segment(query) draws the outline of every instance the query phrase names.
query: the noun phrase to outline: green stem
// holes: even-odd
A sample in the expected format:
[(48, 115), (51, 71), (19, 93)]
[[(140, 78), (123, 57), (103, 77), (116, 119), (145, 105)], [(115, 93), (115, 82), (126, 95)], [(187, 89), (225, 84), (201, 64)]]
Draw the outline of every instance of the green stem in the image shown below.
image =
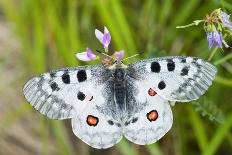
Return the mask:
[(195, 26), (195, 23), (192, 23), (187, 25), (181, 26), (176, 26), (176, 28), (185, 28), (193, 26)]
[(195, 26), (200, 25), (198, 24), (205, 21), (203, 20), (195, 20), (197, 21), (193, 21), (193, 23), (186, 25), (182, 26), (178, 26), (175, 28), (185, 28), (193, 26)]
[(215, 65), (218, 65), (230, 59), (232, 59), (232, 53), (229, 54), (222, 58), (214, 62)]
[(218, 48), (219, 47), (215, 47), (213, 51), (211, 53), (208, 59), (208, 61), (212, 61), (211, 60), (215, 54)]

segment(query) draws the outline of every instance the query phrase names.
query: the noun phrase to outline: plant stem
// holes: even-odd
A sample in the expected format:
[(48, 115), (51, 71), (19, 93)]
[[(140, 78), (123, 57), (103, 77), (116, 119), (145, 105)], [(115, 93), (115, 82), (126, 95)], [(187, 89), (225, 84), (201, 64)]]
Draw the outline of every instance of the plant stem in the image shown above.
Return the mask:
[(230, 59), (232, 59), (232, 53), (229, 54), (222, 58), (214, 62), (215, 65), (218, 65)]
[(213, 51), (212, 50), (210, 57), (209, 55), (208, 61), (212, 61), (211, 60), (215, 54), (218, 48), (219, 47), (215, 47)]
[(176, 28), (185, 28), (193, 26), (195, 26), (200, 25), (198, 24), (204, 21), (205, 20), (195, 20), (197, 21), (193, 21), (193, 23), (187, 25), (181, 26), (176, 26)]

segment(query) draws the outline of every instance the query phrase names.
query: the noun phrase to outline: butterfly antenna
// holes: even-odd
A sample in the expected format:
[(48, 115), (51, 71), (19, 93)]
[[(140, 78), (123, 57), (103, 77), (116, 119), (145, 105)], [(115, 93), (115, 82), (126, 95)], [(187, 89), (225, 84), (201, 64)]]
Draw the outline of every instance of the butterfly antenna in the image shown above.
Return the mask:
[(134, 57), (138, 56), (144, 53), (145, 52), (140, 52), (140, 53), (133, 55), (121, 60), (122, 61), (133, 58)]
[(100, 54), (109, 58), (114, 59), (112, 56), (110, 56), (103, 52), (99, 50), (96, 50), (96, 52), (100, 53)]

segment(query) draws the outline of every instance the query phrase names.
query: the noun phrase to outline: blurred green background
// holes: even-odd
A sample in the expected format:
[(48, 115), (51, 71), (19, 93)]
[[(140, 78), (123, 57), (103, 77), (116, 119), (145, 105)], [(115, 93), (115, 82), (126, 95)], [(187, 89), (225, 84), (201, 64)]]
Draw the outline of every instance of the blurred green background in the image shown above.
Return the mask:
[[(18, 154), (29, 155), (35, 154), (50, 155), (96, 155), (101, 154), (124, 155), (194, 155), (198, 154), (209, 155), (215, 154), (224, 155), (232, 155), (232, 59), (232, 48), (222, 50), (215, 48), (209, 51), (205, 34), (202, 26), (176, 30), (175, 26), (189, 24), (194, 20), (204, 18), (206, 14), (221, 6), (227, 13), (232, 13), (232, 2), (221, 0), (136, 0), (39, 0), (0, 0), (0, 101), (0, 155), (14, 155)], [(41, 115), (30, 107), (23, 98), (22, 87), (28, 79), (43, 72), (68, 66), (86, 65), (100, 63), (96, 61), (85, 63), (76, 60), (74, 54), (78, 51), (84, 51), (87, 46), (93, 49), (101, 49), (101, 45), (95, 37), (94, 32), (95, 28), (103, 30), (104, 25), (108, 27), (112, 38), (111, 49), (118, 50), (124, 49), (126, 56), (130, 56), (140, 51), (146, 52), (140, 57), (127, 61), (126, 63), (144, 58), (172, 55), (181, 55), (196, 56), (206, 59), (215, 51), (212, 61), (218, 69), (217, 77), (210, 89), (197, 102), (177, 104), (172, 108), (174, 117), (173, 128), (160, 140), (154, 144), (146, 146), (139, 146), (131, 143), (124, 139), (118, 145), (106, 150), (97, 150), (88, 146), (76, 137), (72, 132), (70, 120), (61, 121), (51, 120)], [(232, 47), (230, 36), (225, 38)]]

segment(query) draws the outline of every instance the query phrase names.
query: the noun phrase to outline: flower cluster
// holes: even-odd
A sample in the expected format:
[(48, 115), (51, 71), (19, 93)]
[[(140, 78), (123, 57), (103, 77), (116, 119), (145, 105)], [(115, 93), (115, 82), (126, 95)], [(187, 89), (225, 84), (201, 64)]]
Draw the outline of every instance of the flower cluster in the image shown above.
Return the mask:
[(225, 41), (224, 40), (222, 35), (223, 31), (223, 30), (227, 30), (232, 31), (232, 24), (229, 19), (230, 17), (230, 15), (229, 15), (220, 9), (215, 9), (211, 14), (207, 15), (204, 21), (204, 28), (206, 32), (207, 36), (208, 44), (209, 49), (210, 47), (211, 49), (213, 45), (215, 45), (220, 48), (222, 48), (223, 44), (224, 44), (225, 47), (229, 47)]
[(198, 25), (198, 24), (203, 22), (204, 24), (204, 29), (206, 33), (207, 37), (208, 45), (209, 50), (214, 45), (220, 48), (224, 47), (228, 48), (229, 46), (223, 38), (223, 35), (227, 33), (229, 33), (230, 36), (232, 32), (232, 22), (230, 22), (230, 15), (223, 11), (220, 8), (213, 11), (213, 12), (208, 15), (206, 15), (205, 19), (201, 20), (197, 20), (195, 21), (191, 24), (184, 26), (179, 26), (176, 28), (185, 28), (191, 26)]
[[(104, 29), (104, 33), (103, 33), (100, 31), (96, 29), (95, 30), (95, 35), (96, 37), (100, 42), (103, 46), (105, 54), (106, 56), (108, 53), (108, 48), (110, 44), (111, 38), (111, 36), (107, 28), (105, 26)], [(98, 58), (91, 50), (90, 48), (86, 48), (86, 50), (85, 52), (77, 53), (76, 56), (79, 60), (85, 61), (89, 61), (94, 60)], [(118, 60), (116, 61), (120, 61), (124, 55), (124, 51), (122, 49), (121, 51), (117, 51), (113, 54), (112, 58)], [(109, 60), (109, 58), (104, 58), (102, 62), (104, 64), (110, 63), (108, 62), (113, 60)], [(111, 57), (110, 55), (109, 57)]]

